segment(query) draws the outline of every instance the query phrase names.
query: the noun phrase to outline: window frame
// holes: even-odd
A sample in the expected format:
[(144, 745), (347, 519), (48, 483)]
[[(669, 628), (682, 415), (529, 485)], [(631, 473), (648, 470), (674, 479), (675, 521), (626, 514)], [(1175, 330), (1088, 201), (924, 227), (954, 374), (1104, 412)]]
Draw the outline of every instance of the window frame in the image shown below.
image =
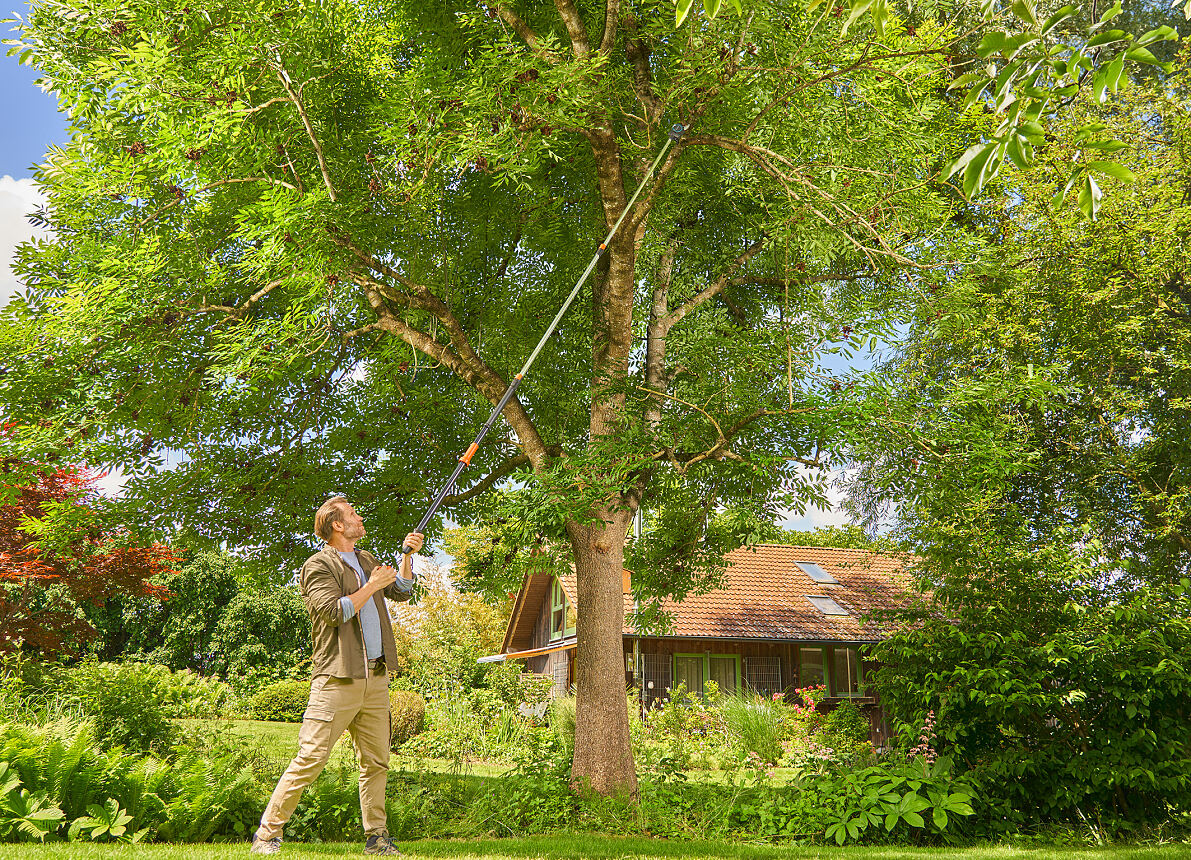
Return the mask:
[(693, 657), (702, 659), (703, 689), (696, 691), (687, 690), (696, 693), (701, 697), (705, 697), (705, 686), (710, 677), (710, 662), (712, 658), (732, 659), (735, 665), (736, 689), (732, 690), (721, 690), (723, 693), (738, 694), (742, 688), (742, 678), (741, 674), (742, 664), (740, 654), (736, 654), (701, 652), (676, 652), (672, 655), (671, 666), (671, 676), (673, 687), (677, 688), (677, 661), (679, 657)]
[[(548, 641), (553, 642), (563, 639), (575, 632), (575, 625), (570, 623), (571, 619), (570, 604), (559, 578), (555, 577), (552, 582)], [(561, 610), (562, 614), (562, 624), (560, 628), (555, 628), (555, 614)]]
[[(832, 682), (829, 688), (833, 697), (838, 698), (865, 698), (863, 662), (858, 645), (833, 645), (831, 650)], [(841, 691), (836, 688), (834, 666), (836, 652), (840, 650), (849, 651), (855, 653), (855, 663), (856, 691)]]
[(821, 643), (817, 645), (805, 646), (800, 644), (798, 648), (797, 669), (797, 681), (798, 687), (803, 688), (807, 687), (808, 683), (803, 676), (803, 662), (802, 655), (804, 650), (815, 650), (820, 652), (823, 675), (822, 683), (827, 691), (827, 695), (831, 696), (831, 664), (832, 660), (830, 656), (831, 646), (826, 643)]

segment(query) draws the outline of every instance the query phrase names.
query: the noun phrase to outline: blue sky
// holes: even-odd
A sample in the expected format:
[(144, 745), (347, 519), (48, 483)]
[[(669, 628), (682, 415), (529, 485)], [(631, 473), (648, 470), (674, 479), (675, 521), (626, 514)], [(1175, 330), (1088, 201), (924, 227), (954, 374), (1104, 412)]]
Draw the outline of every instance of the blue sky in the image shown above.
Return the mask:
[[(0, 57), (0, 114), (4, 119), (3, 132), (0, 136), (0, 174), (19, 179), (31, 177), (33, 164), (41, 161), (49, 145), (64, 142), (66, 138), (66, 118), (57, 111), (56, 99), (40, 90), (34, 83), (38, 75), (36, 70), (20, 66), (14, 57)], [(4, 25), (5, 39), (17, 35), (9, 30), (13, 25)]]

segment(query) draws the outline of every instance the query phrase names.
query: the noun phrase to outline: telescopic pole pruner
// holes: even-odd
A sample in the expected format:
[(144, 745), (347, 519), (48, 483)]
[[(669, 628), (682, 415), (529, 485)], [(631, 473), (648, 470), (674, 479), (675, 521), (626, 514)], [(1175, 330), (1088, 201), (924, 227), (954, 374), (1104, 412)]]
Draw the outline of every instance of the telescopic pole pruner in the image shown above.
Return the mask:
[[(617, 220), (597, 249), (591, 260), (520, 370), (514, 377), (470, 446), (459, 458), (455, 469), (439, 491), (414, 531), (420, 534), (437, 511), (463, 471), (470, 463), (482, 441), (493, 426), (553, 333), (603, 255), (643, 189), (661, 162), (671, 145), (679, 141), (686, 128), (681, 124), (674, 124), (666, 141)], [(414, 551), (408, 546), (403, 546), (402, 552), (406, 557)]]

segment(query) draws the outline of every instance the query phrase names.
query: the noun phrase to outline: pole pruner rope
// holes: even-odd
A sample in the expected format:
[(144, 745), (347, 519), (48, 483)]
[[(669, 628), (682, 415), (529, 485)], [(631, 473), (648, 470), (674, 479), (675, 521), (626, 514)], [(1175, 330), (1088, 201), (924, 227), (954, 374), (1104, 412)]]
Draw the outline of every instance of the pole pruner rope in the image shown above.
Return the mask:
[[(679, 140), (686, 129), (682, 124), (675, 124), (670, 130), (668, 138), (632, 195), (618, 219), (599, 246), (586, 268), (520, 370), (514, 377), (470, 446), (459, 458), (455, 469), (439, 491), (414, 531), (420, 533), (438, 510), (465, 468), (469, 466), (482, 441), (494, 425), (565, 314), (579, 293), (633, 206), (644, 187), (658, 167), (670, 147)], [(408, 546), (403, 546), (402, 552), (406, 557), (414, 551)]]

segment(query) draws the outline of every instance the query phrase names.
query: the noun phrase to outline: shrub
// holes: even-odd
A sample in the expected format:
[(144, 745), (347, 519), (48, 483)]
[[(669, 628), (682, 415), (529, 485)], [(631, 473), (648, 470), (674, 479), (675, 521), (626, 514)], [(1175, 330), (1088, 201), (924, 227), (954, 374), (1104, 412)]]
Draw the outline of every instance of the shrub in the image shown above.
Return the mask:
[(176, 729), (169, 719), (170, 712), (166, 703), (170, 696), (170, 690), (160, 668), (139, 664), (92, 663), (88, 662), (61, 673), (57, 680), (62, 694), (80, 707), (84, 715), (94, 720), (99, 744), (105, 747), (118, 745), (139, 751), (163, 751), (171, 745)]
[(818, 740), (821, 745), (831, 750), (835, 761), (850, 765), (854, 764), (872, 753), (870, 738), (870, 723), (855, 703), (845, 700), (823, 718)]
[(425, 723), (426, 705), (423, 699), (415, 693), (403, 690), (390, 690), (391, 732), (391, 749), (396, 749), (422, 731)]
[(728, 739), (742, 759), (752, 756), (767, 764), (776, 764), (783, 754), (782, 740), (785, 720), (784, 706), (772, 700), (748, 694), (736, 696), (723, 696), (718, 703), (724, 722)]
[(556, 738), (568, 757), (573, 754), (575, 740), (576, 722), (576, 699), (572, 696), (554, 698), (550, 703), (549, 710), (550, 725)]
[(126, 817), (127, 834), (136, 838), (143, 830), (148, 838), (185, 842), (245, 838), (258, 819), (266, 799), (265, 789), (253, 781), (237, 756), (185, 754), (167, 762), (150, 755), (96, 748), (94, 731), (89, 722), (61, 722), (42, 727), (0, 725), (0, 768), (10, 767), (18, 773), (23, 792), (43, 799), (43, 809), (61, 808), (62, 814), (54, 826), (61, 837), (69, 833), (72, 826), (83, 819), (76, 831), (90, 827), (85, 819), (97, 817), (90, 810), (114, 808)]
[(300, 722), (309, 700), (311, 687), (310, 681), (280, 681), (264, 688), (254, 695), (250, 701), (248, 711), (252, 719), (282, 722)]

